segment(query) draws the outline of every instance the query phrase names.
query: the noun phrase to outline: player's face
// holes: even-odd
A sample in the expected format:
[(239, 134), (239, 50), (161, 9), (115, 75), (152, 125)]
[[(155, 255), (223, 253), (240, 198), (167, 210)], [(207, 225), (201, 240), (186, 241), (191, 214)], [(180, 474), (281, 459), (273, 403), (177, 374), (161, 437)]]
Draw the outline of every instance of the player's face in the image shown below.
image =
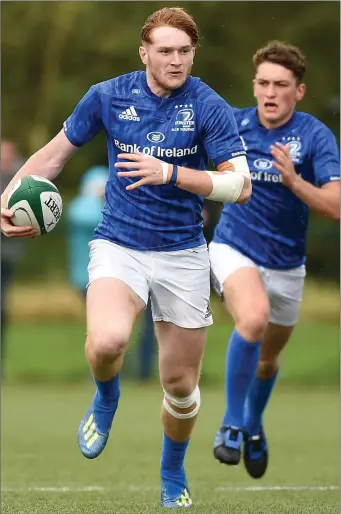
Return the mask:
[(255, 78), (253, 82), (254, 91), (254, 95), (257, 100), (258, 108), (258, 113), (260, 120), (266, 127), (271, 128), (281, 126), (289, 120), (295, 108), (297, 102), (303, 98), (305, 91), (305, 84), (297, 84), (297, 81), (292, 71), (280, 65), (268, 62), (264, 62), (258, 66)]
[(171, 27), (164, 26), (153, 29), (151, 36), (152, 43), (141, 46), (139, 51), (142, 62), (146, 65), (148, 84), (152, 91), (160, 96), (168, 96), (172, 90), (180, 88), (184, 83), (190, 74), (193, 62), (195, 51), (190, 38), (184, 31)]

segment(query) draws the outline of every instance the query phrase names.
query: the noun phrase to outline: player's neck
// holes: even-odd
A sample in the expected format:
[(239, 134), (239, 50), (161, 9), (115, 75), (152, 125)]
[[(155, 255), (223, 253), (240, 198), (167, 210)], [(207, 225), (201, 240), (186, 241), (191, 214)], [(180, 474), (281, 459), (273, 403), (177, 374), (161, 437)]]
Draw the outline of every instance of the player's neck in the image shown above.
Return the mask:
[(166, 98), (170, 96), (172, 91), (163, 87), (163, 86), (156, 81), (150, 73), (146, 69), (146, 74), (147, 84), (152, 93), (160, 97), (166, 97)]
[(282, 118), (278, 120), (271, 121), (267, 120), (257, 109), (257, 113), (260, 124), (264, 126), (265, 128), (269, 130), (278, 128), (286, 124), (292, 117), (294, 115), (294, 111), (292, 111), (284, 118)]

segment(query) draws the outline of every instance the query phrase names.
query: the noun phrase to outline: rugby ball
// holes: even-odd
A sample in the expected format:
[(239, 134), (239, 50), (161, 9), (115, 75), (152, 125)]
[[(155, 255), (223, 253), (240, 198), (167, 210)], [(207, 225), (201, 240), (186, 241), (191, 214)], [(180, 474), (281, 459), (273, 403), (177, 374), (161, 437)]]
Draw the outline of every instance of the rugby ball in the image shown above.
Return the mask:
[(46, 178), (34, 175), (30, 175), (19, 179), (14, 185), (8, 197), (7, 207), (14, 213), (11, 219), (12, 223), (17, 226), (32, 226), (40, 236), (52, 231), (58, 223), (62, 213), (62, 199), (56, 186)]

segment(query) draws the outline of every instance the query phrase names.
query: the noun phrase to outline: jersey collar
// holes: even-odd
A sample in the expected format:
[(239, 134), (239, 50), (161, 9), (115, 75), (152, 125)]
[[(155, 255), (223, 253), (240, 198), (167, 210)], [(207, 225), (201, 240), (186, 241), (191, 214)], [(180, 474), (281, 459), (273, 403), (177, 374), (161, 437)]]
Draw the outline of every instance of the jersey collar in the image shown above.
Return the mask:
[(280, 126), (275, 128), (269, 129), (268, 129), (263, 125), (261, 123), (258, 116), (258, 111), (255, 107), (254, 114), (256, 122), (256, 125), (264, 131), (267, 132), (277, 133), (289, 129), (295, 122), (297, 117), (297, 113), (298, 112), (294, 111), (292, 116), (287, 122)]

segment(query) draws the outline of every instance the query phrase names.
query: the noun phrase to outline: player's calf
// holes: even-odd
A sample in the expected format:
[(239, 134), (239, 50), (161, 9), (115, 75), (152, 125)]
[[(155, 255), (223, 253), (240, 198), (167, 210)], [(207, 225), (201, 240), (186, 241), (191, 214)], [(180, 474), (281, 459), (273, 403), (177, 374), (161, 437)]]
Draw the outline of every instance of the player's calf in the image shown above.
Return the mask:
[(162, 416), (165, 431), (164, 433), (161, 464), (161, 505), (170, 508), (183, 507), (188, 507), (192, 505), (192, 501), (184, 468), (184, 460), (189, 441), (189, 437), (196, 417), (200, 407), (200, 391), (198, 385), (191, 394), (185, 397), (179, 397), (171, 395), (165, 391), (163, 403)]
[(78, 431), (78, 441), (80, 449), (83, 455), (90, 459), (96, 458), (104, 449), (107, 443), (111, 427), (118, 405), (120, 395), (119, 374), (119, 370), (122, 364), (123, 355), (128, 343), (128, 337), (119, 329), (112, 330), (108, 329), (103, 329), (89, 334), (86, 345), (86, 355), (89, 362), (96, 386), (96, 392), (91, 405), (81, 421)]

